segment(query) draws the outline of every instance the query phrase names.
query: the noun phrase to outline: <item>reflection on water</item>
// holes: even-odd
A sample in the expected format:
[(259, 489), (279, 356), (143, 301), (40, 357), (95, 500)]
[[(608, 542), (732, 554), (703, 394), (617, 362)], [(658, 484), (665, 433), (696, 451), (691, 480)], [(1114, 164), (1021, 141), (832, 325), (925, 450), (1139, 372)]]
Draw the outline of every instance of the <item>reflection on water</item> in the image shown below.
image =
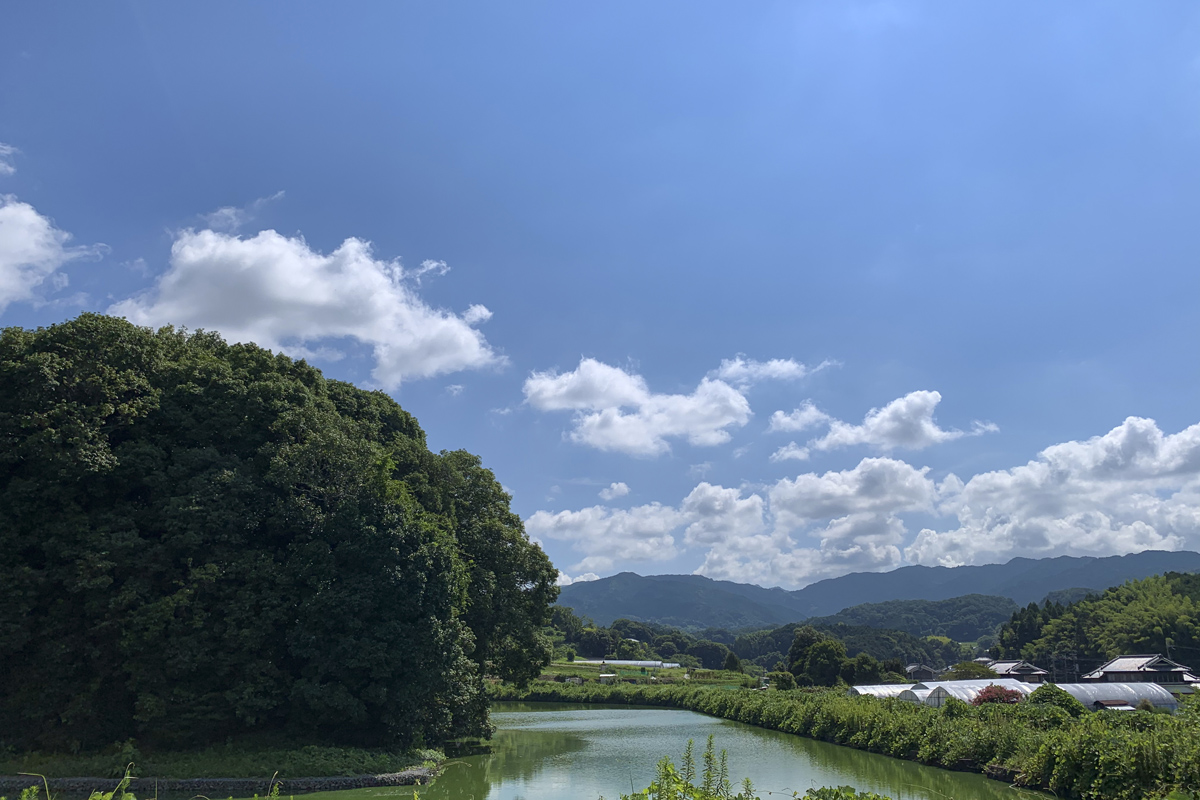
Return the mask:
[[(802, 791), (813, 786), (850, 785), (901, 800), (1013, 800), (1043, 797), (971, 774), (951, 772), (684, 711), (574, 705), (506, 703), (495, 706), (493, 717), (498, 729), (489, 751), (450, 759), (442, 776), (430, 786), (420, 788), (421, 800), (595, 800), (599, 795), (614, 800), (623, 792), (644, 788), (653, 777), (654, 765), (665, 754), (677, 761), (690, 737), (701, 751), (708, 734), (715, 734), (717, 746), (728, 751), (731, 776), (736, 784), (747, 774), (765, 798), (768, 791)], [(367, 800), (371, 798), (412, 798), (412, 788), (399, 787), (325, 793), (309, 796), (314, 800)]]

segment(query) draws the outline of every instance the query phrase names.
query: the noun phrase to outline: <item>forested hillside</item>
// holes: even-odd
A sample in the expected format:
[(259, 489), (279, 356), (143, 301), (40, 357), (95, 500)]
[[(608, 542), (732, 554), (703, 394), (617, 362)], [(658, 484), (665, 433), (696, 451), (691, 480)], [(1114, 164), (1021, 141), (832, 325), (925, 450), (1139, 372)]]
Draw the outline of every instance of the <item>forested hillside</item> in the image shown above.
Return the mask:
[(724, 629), (710, 629), (694, 634), (666, 625), (618, 619), (609, 626), (598, 626), (589, 619), (579, 617), (570, 609), (559, 606), (554, 608), (553, 625), (574, 654), (591, 659), (659, 659), (689, 666), (720, 669), (732, 653), (742, 665), (754, 665), (768, 671), (780, 666), (790, 670), (796, 654), (789, 655), (798, 629), (807, 628), (816, 636), (838, 641), (844, 656), (853, 659), (862, 653), (880, 662), (894, 660), (904, 664), (914, 660), (937, 666), (954, 664), (967, 655), (957, 644), (943, 640), (920, 638), (905, 632), (863, 626), (790, 624), (776, 628), (738, 634)]
[(1136, 653), (1160, 653), (1191, 666), (1200, 665), (1200, 574), (1167, 573), (1111, 588), (1101, 594), (1067, 605), (1047, 601), (1044, 605), (1031, 604), (1017, 611), (1001, 629), (993, 653), (998, 657), (1028, 659), (1059, 675), (1061, 680), (1071, 679), (1118, 655)]
[(212, 741), (249, 730), (282, 729), (330, 741), (369, 744), (431, 743), (487, 730), (484, 671), (519, 683), (537, 674), (549, 655), (542, 629), (557, 592), (554, 569), (540, 548), (530, 542), (495, 477), (466, 451), (431, 453), (416, 421), (388, 396), (326, 379), (313, 367), (250, 345), (228, 345), (215, 334), (141, 329), (119, 319), (86, 313), (73, 321), (34, 331), (11, 327), (0, 332), (0, 629), (0, 746), (84, 749), (136, 737), (140, 743), (168, 746)]
[(1018, 608), (1016, 603), (1005, 597), (972, 594), (940, 601), (918, 600), (899, 600), (853, 606), (831, 616), (810, 618), (808, 622), (814, 625), (832, 625), (841, 624), (898, 630), (920, 637), (933, 635), (946, 637), (958, 641), (973, 641), (995, 632)]
[(793, 621), (838, 614), (852, 606), (902, 600), (944, 601), (974, 593), (1009, 598), (1019, 604), (1043, 601), (1049, 593), (1066, 589), (1073, 600), (1093, 590), (1075, 587), (1107, 587), (1169, 571), (1200, 571), (1200, 552), (1145, 551), (1126, 555), (1097, 558), (1063, 556), (1041, 559), (1016, 558), (1004, 564), (951, 567), (908, 566), (882, 573), (854, 573), (824, 580), (794, 591), (714, 580), (697, 575), (640, 576), (629, 572), (564, 587), (559, 603), (604, 625), (621, 618), (663, 623), (690, 630), (709, 628), (760, 629)]

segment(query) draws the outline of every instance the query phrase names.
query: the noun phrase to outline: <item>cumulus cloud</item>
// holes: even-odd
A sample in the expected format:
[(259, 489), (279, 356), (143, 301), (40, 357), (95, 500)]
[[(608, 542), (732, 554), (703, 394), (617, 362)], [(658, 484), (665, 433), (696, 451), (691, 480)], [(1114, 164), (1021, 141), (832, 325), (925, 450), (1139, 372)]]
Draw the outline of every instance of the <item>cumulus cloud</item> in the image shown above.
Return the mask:
[[(865, 415), (862, 425), (854, 425), (833, 419), (826, 435), (811, 443), (811, 447), (822, 450), (865, 444), (887, 451), (899, 448), (910, 449), (921, 449), (940, 443), (957, 439), (967, 434), (960, 430), (940, 428), (934, 419), (934, 412), (942, 397), (938, 391), (915, 391), (895, 400), (878, 409), (872, 409)], [(976, 423), (973, 433), (977, 434), (999, 430), (991, 423)]]
[(572, 441), (606, 451), (615, 451), (637, 456), (657, 456), (669, 451), (668, 438), (683, 438), (696, 447), (718, 445), (730, 440), (729, 428), (744, 426), (751, 416), (749, 403), (741, 392), (723, 381), (705, 377), (691, 394), (660, 394), (651, 392), (642, 376), (584, 357), (576, 369), (568, 373), (535, 372), (525, 381), (524, 390), (527, 402), (542, 411), (573, 410), (575, 416), (569, 437)]
[(802, 474), (793, 479), (783, 478), (771, 487), (769, 495), (777, 526), (786, 529), (796, 528), (815, 520), (829, 519), (866, 513), (892, 515), (902, 511), (933, 511), (937, 494), (935, 484), (927, 475), (928, 467), (919, 469), (903, 461), (889, 458), (866, 458), (850, 470)]
[(584, 556), (572, 569), (590, 571), (610, 569), (616, 561), (648, 562), (671, 559), (678, 553), (672, 533), (680, 524), (682, 516), (677, 509), (654, 503), (625, 510), (596, 506), (576, 511), (548, 512), (539, 510), (524, 522), (530, 536), (567, 542)]
[(910, 562), (949, 565), (987, 562), (1019, 555), (1037, 557), (1051, 554), (1108, 555), (1151, 549), (1175, 549), (1200, 546), (1200, 423), (1168, 436), (1150, 419), (1131, 417), (1107, 433), (1085, 441), (1072, 441), (1048, 447), (1024, 466), (976, 475), (966, 482), (946, 480), (940, 488), (942, 513), (955, 515), (960, 526), (950, 531), (922, 530), (905, 553)]
[(811, 369), (805, 365), (792, 359), (773, 359), (763, 362), (745, 358), (740, 354), (733, 359), (723, 359), (719, 368), (710, 373), (710, 377), (716, 378), (741, 388), (745, 388), (763, 380), (796, 380), (830, 366), (832, 362), (826, 361)]
[(812, 546), (805, 546), (794, 538), (777, 530), (721, 543), (709, 550), (696, 573), (717, 579), (792, 587), (803, 586), (815, 581), (852, 572), (889, 570), (902, 564), (900, 546), (907, 529), (895, 515), (859, 514), (831, 520), (827, 525), (813, 530), (807, 538), (819, 540)]
[(386, 390), (398, 387), (401, 381), (490, 366), (505, 362), (474, 326), (491, 315), (483, 306), (472, 306), (463, 316), (427, 305), (413, 289), (399, 261), (376, 260), (369, 243), (352, 237), (327, 256), (313, 249), (301, 237), (285, 237), (270, 229), (248, 239), (211, 230), (186, 231), (179, 234), (172, 248), (170, 265), (149, 293), (114, 304), (108, 311), (142, 325), (172, 324), (220, 331), (230, 341), (249, 342), (302, 357), (312, 356), (320, 342), (345, 337), (372, 346), (375, 362), (372, 378)]
[[(908, 563), (952, 565), (1002, 562), (1016, 556), (1113, 555), (1152, 549), (1200, 549), (1200, 423), (1173, 434), (1164, 433), (1153, 420), (1131, 417), (1101, 437), (1052, 445), (1024, 466), (975, 475), (965, 482), (952, 473), (935, 482), (928, 469), (891, 457), (865, 458), (848, 470), (804, 473), (760, 488), (728, 488), (702, 481), (675, 508), (652, 503), (624, 513), (599, 507), (554, 515), (538, 511), (529, 527), (570, 543), (585, 556), (576, 569), (607, 570), (618, 562), (634, 563), (669, 558), (681, 551), (700, 551), (704, 559), (697, 572), (714, 578), (791, 587), (855, 571), (882, 571)], [(905, 520), (909, 514), (935, 522), (912, 537)]]
[(0, 195), (0, 313), (12, 302), (34, 300), (37, 289), (48, 280), (53, 290), (60, 290), (67, 285), (66, 275), (57, 271), (65, 264), (74, 260), (99, 257), (108, 250), (104, 245), (82, 246), (68, 246), (72, 235), (57, 228), (50, 219), (38, 213), (32, 205), (20, 201), (12, 195)]
[(764, 528), (764, 500), (757, 493), (743, 498), (739, 489), (716, 486), (703, 481), (684, 499), (680, 509), (685, 519), (690, 521), (685, 531), (685, 543), (689, 545), (712, 544), (725, 541), (731, 537), (740, 537), (756, 534)]
[(789, 460), (808, 460), (810, 456), (810, 452), (808, 448), (799, 445), (793, 441), (779, 448), (769, 457), (771, 462), (779, 462)]
[(568, 586), (574, 584), (598, 580), (599, 576), (595, 573), (589, 572), (581, 574), (573, 578), (559, 570), (556, 582), (558, 586)]
[(623, 482), (613, 482), (607, 487), (603, 489), (599, 492), (599, 496), (604, 500), (608, 501), (628, 495), (630, 491), (628, 485)]
[(824, 412), (820, 411), (811, 400), (806, 400), (800, 407), (787, 414), (780, 410), (773, 412), (768, 429), (769, 431), (796, 432), (828, 424), (833, 418)]
[(210, 229), (228, 233), (236, 233), (245, 225), (254, 220), (262, 209), (269, 204), (282, 198), (285, 193), (281, 190), (270, 196), (256, 199), (246, 206), (224, 206), (210, 213), (201, 216)]
[(0, 175), (11, 175), (15, 173), (15, 166), (12, 162), (12, 156), (18, 152), (16, 148), (10, 145), (0, 142)]

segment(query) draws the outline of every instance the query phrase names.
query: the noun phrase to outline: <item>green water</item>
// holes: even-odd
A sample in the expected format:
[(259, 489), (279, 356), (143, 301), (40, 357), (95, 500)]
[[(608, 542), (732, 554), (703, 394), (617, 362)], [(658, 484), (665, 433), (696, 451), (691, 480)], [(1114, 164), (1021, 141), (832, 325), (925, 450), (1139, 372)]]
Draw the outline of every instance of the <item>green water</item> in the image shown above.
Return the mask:
[[(508, 703), (496, 705), (492, 717), (498, 729), (488, 752), (451, 759), (441, 777), (420, 791), (421, 800), (593, 800), (602, 795), (609, 800), (650, 784), (656, 762), (664, 755), (671, 755), (677, 763), (688, 739), (695, 739), (698, 758), (708, 735), (714, 734), (718, 748), (728, 750), (731, 779), (737, 784), (744, 775), (752, 778), (760, 795), (767, 799), (767, 791), (790, 793), (816, 786), (850, 785), (902, 800), (1014, 800), (1044, 796), (1014, 789), (978, 775), (946, 771), (686, 711), (541, 703), (537, 704)], [(305, 796), (306, 800), (366, 800), (370, 798), (412, 798), (411, 786), (323, 793)]]

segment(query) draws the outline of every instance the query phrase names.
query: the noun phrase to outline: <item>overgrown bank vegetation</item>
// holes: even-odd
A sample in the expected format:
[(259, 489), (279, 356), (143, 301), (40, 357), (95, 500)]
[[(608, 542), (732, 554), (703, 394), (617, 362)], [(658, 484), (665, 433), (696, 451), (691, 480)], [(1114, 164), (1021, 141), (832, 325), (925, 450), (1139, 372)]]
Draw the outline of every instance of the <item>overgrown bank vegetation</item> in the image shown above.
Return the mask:
[(509, 508), (509, 497), (478, 458), (464, 451), (432, 453), (416, 420), (388, 396), (326, 379), (313, 367), (250, 345), (229, 345), (215, 334), (143, 329), (109, 316), (87, 314), (41, 330), (0, 330), (0, 666), (0, 749), (88, 752), (133, 738), (144, 751), (186, 749), (257, 731), (279, 731), (312, 743), (400, 749), (489, 732), (484, 673), (521, 685), (549, 661), (549, 644), (543, 633), (556, 594), (556, 571)]
[(641, 705), (686, 709), (753, 725), (946, 768), (979, 771), (1026, 787), (1052, 790), (1057, 796), (1103, 800), (1137, 800), (1162, 796), (1174, 790), (1189, 791), (1200, 785), (1200, 704), (1188, 701), (1175, 716), (1142, 712), (1088, 712), (1063, 700), (1056, 692), (1043, 692), (1042, 701), (972, 706), (953, 700), (941, 709), (893, 700), (846, 696), (838, 691), (812, 690), (759, 692), (682, 687), (586, 684), (582, 686), (535, 682), (526, 691), (500, 685), (493, 688), (496, 699)]

